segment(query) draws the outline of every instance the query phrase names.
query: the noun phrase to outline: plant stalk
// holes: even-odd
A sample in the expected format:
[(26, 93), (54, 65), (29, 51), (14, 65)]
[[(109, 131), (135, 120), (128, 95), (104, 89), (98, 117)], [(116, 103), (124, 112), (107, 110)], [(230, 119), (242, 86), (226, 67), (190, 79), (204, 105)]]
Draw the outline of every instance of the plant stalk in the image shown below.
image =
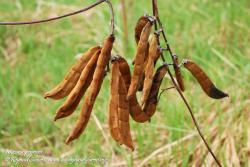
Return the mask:
[[(196, 119), (190, 106), (188, 102), (180, 89), (178, 85), (174, 79), (174, 78), (171, 72), (168, 67), (168, 73), (171, 79), (171, 80), (175, 87), (181, 97), (187, 108), (189, 112), (193, 122), (202, 140), (210, 153), (213, 157), (218, 166), (222, 167), (222, 166), (220, 162), (216, 156), (213, 152), (206, 140), (204, 136), (201, 131)], [(173, 53), (169, 43), (168, 42), (165, 31), (159, 16), (157, 0), (152, 0), (153, 13), (157, 20), (157, 22), (155, 24), (155, 28), (157, 31), (157, 23), (158, 21), (159, 26), (162, 30), (161, 32), (163, 36), (165, 43), (167, 47), (167, 49), (173, 61), (174, 66), (178, 67), (178, 65), (175, 60), (175, 56)]]
[(91, 9), (106, 1), (107, 0), (100, 0), (95, 3), (91, 5), (77, 11), (72, 12), (67, 14), (65, 14), (61, 16), (54, 17), (46, 19), (32, 21), (28, 21), (14, 22), (0, 22), (0, 25), (22, 25), (37, 24), (53, 21), (68, 17), (81, 13), (82, 13)]

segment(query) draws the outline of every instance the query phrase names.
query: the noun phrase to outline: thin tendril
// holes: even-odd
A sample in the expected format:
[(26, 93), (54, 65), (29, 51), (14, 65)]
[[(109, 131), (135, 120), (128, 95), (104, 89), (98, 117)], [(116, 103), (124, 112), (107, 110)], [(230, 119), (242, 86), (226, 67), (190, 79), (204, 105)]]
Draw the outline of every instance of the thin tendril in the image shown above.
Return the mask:
[(105, 1), (108, 5), (110, 9), (111, 17), (111, 34), (113, 35), (114, 34), (115, 26), (115, 18), (114, 11), (112, 3), (108, 0), (105, 0)]
[(162, 90), (159, 95), (158, 98), (157, 102), (159, 102), (162, 94), (166, 91), (172, 89), (176, 88), (174, 87), (171, 87), (163, 89)]
[(104, 2), (106, 2), (108, 5), (110, 9), (111, 17), (111, 35), (115, 34), (114, 33), (115, 27), (114, 21), (115, 22), (114, 16), (114, 12), (112, 4), (109, 0), (100, 0), (95, 3), (91, 5), (77, 11), (72, 12), (67, 14), (65, 14), (61, 16), (54, 17), (46, 19), (31, 21), (12, 22), (0, 22), (0, 25), (11, 25), (9, 26), (18, 25), (24, 25), (39, 24), (48, 22), (57, 20), (68, 17), (82, 13), (91, 9), (99, 5)]
[(77, 11), (62, 15), (63, 16), (59, 16), (46, 19), (40, 20), (31, 21), (15, 22), (0, 22), (0, 25), (21, 25), (38, 24), (48, 22), (61, 19), (67, 17), (72, 16), (77, 14), (82, 13), (91, 9), (108, 0), (100, 0), (95, 3), (91, 5)]

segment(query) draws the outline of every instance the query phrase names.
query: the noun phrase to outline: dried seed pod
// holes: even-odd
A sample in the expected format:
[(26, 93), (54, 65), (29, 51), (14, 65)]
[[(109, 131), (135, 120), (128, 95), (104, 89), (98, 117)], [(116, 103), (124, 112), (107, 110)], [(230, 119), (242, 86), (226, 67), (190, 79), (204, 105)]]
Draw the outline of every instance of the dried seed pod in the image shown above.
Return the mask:
[(134, 150), (134, 146), (132, 140), (130, 129), (129, 120), (129, 103), (126, 97), (127, 93), (127, 91), (125, 83), (122, 77), (120, 75), (119, 83), (119, 87), (118, 91), (119, 95), (118, 102), (118, 111), (119, 125), (119, 129), (122, 141), (122, 143), (126, 145), (128, 147), (133, 151)]
[(144, 71), (143, 69), (143, 73), (139, 83), (138, 90), (138, 91), (142, 91), (143, 89), (144, 83), (143, 85), (145, 78), (145, 69), (147, 65), (149, 57), (149, 42), (148, 44), (145, 55), (145, 59), (143, 67)]
[[(129, 101), (129, 112), (134, 121), (141, 123), (143, 123), (150, 120), (151, 116), (152, 117), (156, 110), (157, 102), (157, 98), (161, 82), (167, 71), (167, 65), (162, 65), (162, 66), (158, 68), (153, 78), (153, 83), (150, 92), (149, 97), (146, 102), (144, 108), (142, 109), (138, 102), (136, 95), (133, 95)], [(128, 63), (127, 63), (125, 59), (123, 59), (119, 61), (119, 67), (121, 75), (124, 81), (127, 88), (128, 89), (130, 84), (131, 76)]]
[(57, 109), (56, 115), (54, 120), (56, 121), (58, 119), (66, 117), (70, 115), (74, 112), (77, 107), (79, 103), (81, 98), (83, 97), (93, 78), (93, 76), (96, 66), (98, 58), (100, 54), (100, 48), (95, 54), (89, 61), (86, 66), (83, 70), (79, 79), (76, 85), (69, 95), (66, 100), (58, 110)]
[(147, 99), (143, 108), (142, 110), (141, 108), (137, 101), (136, 97), (133, 97), (133, 101), (131, 98), (130, 103), (130, 113), (132, 117), (136, 122), (143, 123), (150, 120), (150, 119), (153, 115), (155, 113), (158, 101), (157, 100), (158, 94), (161, 84), (162, 80), (167, 72), (168, 66), (164, 64), (158, 68), (153, 78), (153, 83), (151, 87), (148, 99)]
[(146, 114), (151, 118), (153, 115), (155, 113), (158, 101), (158, 95), (159, 91), (162, 81), (168, 70), (168, 65), (164, 64), (165, 65), (160, 66), (157, 70), (153, 78), (153, 84), (152, 84), (150, 92), (148, 97), (145, 103), (144, 109), (143, 109)]
[(89, 88), (89, 92), (84, 102), (82, 110), (76, 124), (74, 128), (68, 137), (66, 141), (66, 144), (68, 144), (73, 140), (79, 137), (82, 133), (86, 127), (90, 117), (92, 109), (94, 105), (97, 95), (98, 95), (105, 76), (105, 69), (109, 62), (113, 45), (113, 43), (115, 39), (113, 35), (110, 35), (105, 41), (99, 57), (98, 60), (96, 69), (94, 73), (93, 79)]
[(180, 69), (179, 65), (178, 67), (179, 62), (178, 58), (175, 54), (174, 57), (174, 67), (176, 79), (180, 89), (182, 90), (180, 91), (185, 91), (184, 83), (182, 75)]
[(142, 18), (141, 16), (137, 22), (135, 29), (135, 38), (137, 45), (140, 39), (141, 34), (143, 29), (149, 21), (147, 17), (148, 16), (142, 16)]
[(149, 22), (144, 28), (140, 38), (135, 59), (135, 62), (134, 69), (131, 82), (128, 93), (127, 98), (130, 99), (136, 92), (138, 90), (139, 82), (143, 74), (143, 67), (145, 59), (145, 55), (146, 53), (148, 40), (151, 30), (152, 24)]
[[(145, 122), (150, 119), (142, 110), (138, 102), (136, 95), (133, 95), (129, 101), (129, 112), (132, 118), (137, 122)], [(129, 66), (126, 60), (122, 58), (119, 61), (119, 67), (121, 75), (125, 83), (127, 90), (128, 90), (130, 85), (131, 79), (131, 75)]]
[(187, 70), (191, 72), (192, 74), (197, 80), (201, 86), (204, 92), (210, 97), (216, 99), (220, 99), (226, 97), (228, 97), (228, 94), (225, 93), (215, 87), (215, 86), (205, 72), (194, 62), (190, 60), (184, 60), (184, 66)]
[(159, 58), (160, 54), (158, 47), (158, 39), (157, 35), (154, 35), (152, 41), (150, 42), (149, 53), (148, 60), (147, 64), (145, 68), (145, 79), (143, 83), (143, 92), (141, 102), (143, 107), (145, 103), (148, 98), (152, 84), (153, 80), (154, 70), (154, 62)]
[(71, 68), (62, 81), (54, 88), (50, 91), (46, 92), (44, 95), (45, 98), (51, 98), (57, 100), (63, 98), (69, 94), (76, 84), (76, 83), (78, 80), (82, 71), (92, 56), (93, 55), (100, 49), (100, 46), (95, 46), (87, 51)]
[[(141, 16), (137, 22), (135, 29), (135, 39), (137, 46), (140, 39), (143, 28), (145, 27), (148, 22), (150, 22), (150, 20), (148, 16), (142, 16), (142, 18)], [(139, 89), (137, 90), (142, 91), (143, 85), (140, 85)], [(133, 60), (132, 64), (134, 65), (135, 60)], [(146, 52), (146, 56), (148, 55)], [(146, 57), (145, 59), (147, 59)]]
[(119, 126), (118, 111), (118, 101), (119, 97), (118, 93), (119, 85), (119, 74), (120, 76), (119, 68), (119, 64), (117, 60), (113, 60), (115, 61), (112, 61), (111, 72), (111, 76), (110, 93), (111, 95), (109, 103), (109, 126), (111, 135), (114, 140), (120, 143), (122, 143), (121, 137), (120, 134)]
[(131, 75), (129, 66), (127, 62), (124, 58), (120, 57), (118, 62), (119, 64), (119, 70), (121, 74), (121, 76), (122, 76), (126, 86), (127, 91), (128, 90), (131, 82)]
[(149, 120), (150, 120), (150, 118), (144, 111), (141, 107), (139, 103), (138, 102), (136, 95), (134, 95), (129, 99), (129, 103), (130, 107), (129, 110), (130, 114), (134, 121), (138, 122), (139, 123), (143, 123)]

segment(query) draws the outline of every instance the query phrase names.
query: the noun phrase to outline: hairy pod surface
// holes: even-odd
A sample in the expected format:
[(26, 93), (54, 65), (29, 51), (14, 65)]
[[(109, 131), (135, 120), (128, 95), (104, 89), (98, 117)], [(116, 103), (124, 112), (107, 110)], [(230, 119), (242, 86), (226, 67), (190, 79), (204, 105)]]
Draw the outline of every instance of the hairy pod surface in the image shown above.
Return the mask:
[(215, 86), (205, 72), (194, 62), (190, 60), (184, 60), (184, 66), (187, 70), (191, 72), (192, 74), (196, 79), (202, 88), (205, 93), (210, 97), (216, 99), (220, 99), (226, 97), (228, 97), (228, 94), (225, 93), (215, 87)]
[(56, 113), (55, 120), (66, 117), (70, 115), (74, 112), (77, 107), (79, 103), (81, 98), (83, 97), (93, 78), (93, 76), (96, 66), (98, 58), (100, 54), (100, 49), (97, 51), (96, 51), (95, 55), (91, 57), (91, 58), (84, 69), (83, 70), (79, 79), (76, 85), (72, 91), (70, 93), (66, 100), (62, 105), (57, 111)]
[(155, 113), (158, 102), (158, 97), (159, 91), (162, 81), (168, 70), (168, 65), (161, 65), (157, 70), (153, 78), (153, 83), (150, 91), (149, 96), (146, 101), (145, 104), (144, 108), (144, 112), (151, 118), (154, 114)]
[(129, 66), (127, 62), (124, 58), (120, 58), (119, 61), (119, 69), (122, 77), (123, 77), (126, 87), (127, 91), (128, 90), (131, 82), (131, 75)]
[(132, 140), (130, 129), (129, 118), (129, 103), (126, 97), (127, 93), (127, 91), (126, 87), (125, 82), (121, 76), (120, 74), (119, 84), (119, 88), (118, 91), (119, 95), (118, 100), (118, 110), (119, 126), (119, 130), (121, 135), (122, 143), (126, 145), (128, 147), (133, 151), (134, 150), (134, 146)]
[(135, 40), (137, 44), (138, 44), (138, 43), (140, 39), (141, 34), (143, 29), (149, 21), (147, 17), (145, 16), (141, 16), (137, 22), (136, 24), (135, 31)]
[(143, 67), (143, 73), (139, 83), (138, 90), (138, 91), (142, 91), (143, 89), (144, 83), (143, 85), (145, 78), (145, 69), (147, 65), (149, 57), (149, 44), (148, 42), (146, 51), (145, 55), (145, 59)]
[(70, 95), (69, 94), (75, 86), (79, 78), (82, 71), (85, 67), (88, 62), (91, 58), (100, 48), (100, 46), (96, 46), (91, 48), (73, 65), (65, 76), (63, 80), (54, 88), (50, 91), (49, 91), (44, 94), (44, 98), (49, 98), (57, 100), (61, 99), (68, 95)]
[[(140, 39), (143, 28), (147, 25), (146, 24), (150, 22), (149, 18), (146, 16), (141, 16), (137, 22), (135, 29), (135, 39), (137, 46)], [(138, 91), (142, 91), (143, 87), (143, 84), (140, 84), (138, 90)], [(147, 57), (148, 53), (146, 53), (145, 58), (146, 62), (145, 60), (145, 67), (146, 65)], [(134, 66), (135, 61), (134, 59), (132, 63)], [(144, 81), (144, 77), (143, 75), (142, 81)], [(148, 46), (149, 48), (149, 43)], [(148, 52), (148, 49), (147, 50)]]
[(176, 78), (178, 85), (181, 90), (181, 91), (185, 91), (185, 88), (183, 79), (180, 68), (178, 65), (179, 63), (178, 57), (175, 55), (174, 56), (174, 69)]
[(119, 79), (120, 75), (119, 68), (119, 64), (117, 60), (113, 60), (115, 61), (112, 61), (111, 72), (111, 77), (110, 92), (111, 98), (110, 96), (109, 107), (109, 126), (111, 135), (113, 139), (121, 144), (122, 142), (120, 134), (119, 126), (118, 109), (118, 102), (119, 96), (118, 92), (119, 86)]
[(155, 113), (158, 102), (158, 95), (161, 84), (164, 77), (167, 72), (168, 67), (167, 65), (163, 65), (159, 67), (154, 75), (153, 80), (148, 99), (147, 99), (143, 108), (139, 105), (137, 99), (135, 95), (130, 101), (130, 113), (132, 117), (136, 122), (143, 123), (150, 120), (151, 118), (154, 114)]
[[(152, 117), (156, 110), (157, 104), (157, 99), (159, 90), (162, 80), (164, 77), (167, 71), (168, 67), (167, 65), (161, 65), (156, 71), (153, 78), (153, 82), (150, 91), (149, 96), (144, 106), (142, 110), (142, 108), (138, 102), (136, 95), (132, 96), (130, 100), (129, 98), (129, 112), (134, 121), (141, 123), (143, 123), (150, 120), (151, 116)], [(131, 77), (129, 66), (125, 59), (123, 59), (123, 58), (119, 60), (119, 66), (120, 72), (125, 84), (127, 89), (129, 88)]]
[(155, 61), (159, 58), (160, 54), (158, 47), (158, 39), (157, 35), (154, 34), (153, 38), (150, 43), (149, 52), (149, 54), (147, 64), (145, 68), (145, 79), (143, 83), (143, 92), (141, 100), (142, 107), (145, 103), (148, 98), (152, 84), (153, 80), (154, 70), (154, 65)]
[(147, 49), (148, 44), (148, 40), (151, 30), (152, 24), (149, 22), (144, 28), (141, 35), (140, 40), (138, 44), (134, 67), (131, 83), (129, 88), (127, 98), (129, 99), (134, 95), (135, 95), (137, 90), (138, 90), (140, 80), (141, 80), (143, 74), (144, 68), (143, 70), (144, 65), (145, 57)]
[(110, 35), (105, 41), (99, 57), (98, 60), (96, 69), (94, 73), (93, 79), (90, 85), (88, 95), (85, 100), (80, 115), (74, 128), (70, 134), (66, 141), (66, 144), (68, 144), (73, 140), (79, 137), (82, 133), (86, 127), (90, 117), (96, 98), (101, 88), (102, 83), (105, 76), (105, 69), (109, 62), (113, 45), (115, 39), (113, 35)]
[[(143, 123), (150, 119), (144, 112), (141, 108), (139, 104), (135, 93), (129, 100), (129, 112), (134, 121), (138, 122)], [(129, 66), (126, 60), (122, 58), (119, 62), (119, 67), (121, 75), (125, 83), (127, 89), (128, 91), (131, 81), (131, 75)]]

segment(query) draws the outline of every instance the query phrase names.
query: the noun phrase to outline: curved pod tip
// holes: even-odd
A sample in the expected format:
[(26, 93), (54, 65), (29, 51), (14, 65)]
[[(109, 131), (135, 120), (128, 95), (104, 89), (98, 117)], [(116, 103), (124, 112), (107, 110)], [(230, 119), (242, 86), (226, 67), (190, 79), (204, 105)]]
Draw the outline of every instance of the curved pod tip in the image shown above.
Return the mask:
[(210, 94), (209, 92), (211, 98), (217, 99), (226, 98), (224, 97), (228, 97), (230, 96), (226, 93), (220, 90), (213, 85), (210, 90)]
[(115, 40), (115, 35), (113, 34), (111, 34), (108, 38), (109, 41), (113, 43)]
[(230, 96), (226, 93), (225, 93), (217, 88), (216, 87), (204, 71), (194, 62), (190, 60), (184, 60), (183, 63), (184, 67), (189, 71), (192, 73), (192, 74), (196, 79), (199, 83), (205, 93), (210, 97), (214, 99), (221, 99)]
[(65, 142), (66, 145), (69, 145), (74, 139), (72, 137), (68, 137)]

